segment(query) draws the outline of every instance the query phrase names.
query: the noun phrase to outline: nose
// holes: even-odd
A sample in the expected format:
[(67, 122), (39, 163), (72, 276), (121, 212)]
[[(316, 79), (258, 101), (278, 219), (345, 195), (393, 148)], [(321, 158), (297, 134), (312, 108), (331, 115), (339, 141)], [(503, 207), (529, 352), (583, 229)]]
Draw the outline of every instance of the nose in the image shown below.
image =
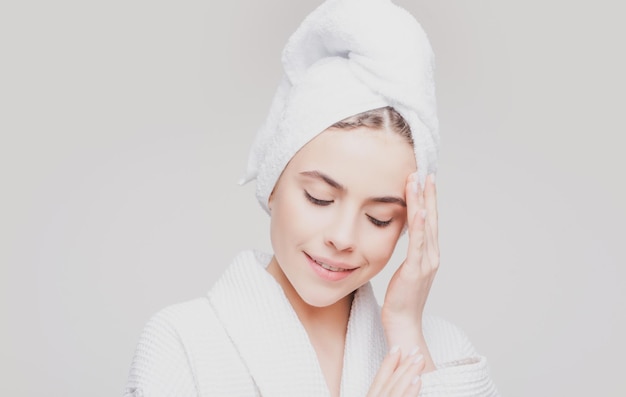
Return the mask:
[(350, 252), (354, 250), (356, 245), (357, 234), (356, 221), (356, 217), (345, 213), (343, 214), (338, 214), (332, 223), (328, 227), (325, 234), (325, 244), (339, 251), (345, 251)]

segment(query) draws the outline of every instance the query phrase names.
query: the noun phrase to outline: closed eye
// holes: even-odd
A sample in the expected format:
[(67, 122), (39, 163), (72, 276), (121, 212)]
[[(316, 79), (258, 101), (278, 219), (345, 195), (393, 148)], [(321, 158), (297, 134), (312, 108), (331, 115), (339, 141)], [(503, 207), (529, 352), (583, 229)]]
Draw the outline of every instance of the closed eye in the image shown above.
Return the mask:
[(392, 222), (393, 218), (386, 221), (382, 221), (370, 216), (371, 215), (367, 215), (368, 218), (375, 226), (380, 227), (385, 227), (389, 225)]
[(312, 196), (305, 190), (304, 191), (305, 197), (312, 203), (319, 206), (327, 206), (334, 202), (334, 200), (321, 200), (316, 198)]

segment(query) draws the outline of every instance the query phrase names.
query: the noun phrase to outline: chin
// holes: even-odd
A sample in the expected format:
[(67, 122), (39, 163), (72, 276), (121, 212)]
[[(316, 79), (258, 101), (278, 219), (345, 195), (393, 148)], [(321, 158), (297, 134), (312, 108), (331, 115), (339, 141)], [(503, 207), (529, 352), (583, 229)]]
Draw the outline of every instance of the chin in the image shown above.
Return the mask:
[(333, 306), (344, 299), (350, 296), (354, 291), (350, 292), (346, 294), (342, 294), (332, 293), (335, 291), (327, 291), (319, 290), (313, 291), (309, 290), (301, 291), (296, 289), (296, 291), (302, 300), (307, 304), (313, 307), (321, 308)]

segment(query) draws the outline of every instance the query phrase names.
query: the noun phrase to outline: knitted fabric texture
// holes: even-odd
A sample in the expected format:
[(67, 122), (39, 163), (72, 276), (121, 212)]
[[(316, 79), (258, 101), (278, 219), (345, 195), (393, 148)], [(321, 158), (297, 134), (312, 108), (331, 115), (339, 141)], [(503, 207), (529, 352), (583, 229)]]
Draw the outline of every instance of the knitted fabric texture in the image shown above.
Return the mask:
[[(125, 397), (224, 396), (330, 396), (317, 356), (305, 330), (279, 284), (266, 270), (270, 256), (244, 250), (234, 261), (206, 297), (167, 307), (155, 315), (147, 324), (138, 344), (125, 390)], [(438, 370), (422, 375), (421, 397), (495, 397), (499, 394), (490, 378), (485, 358), (479, 355), (463, 332), (450, 323), (439, 318), (425, 316), (423, 329), (427, 344)], [(387, 350), (378, 305), (369, 282), (357, 290), (351, 310), (346, 337), (340, 393), (342, 397), (365, 397)]]

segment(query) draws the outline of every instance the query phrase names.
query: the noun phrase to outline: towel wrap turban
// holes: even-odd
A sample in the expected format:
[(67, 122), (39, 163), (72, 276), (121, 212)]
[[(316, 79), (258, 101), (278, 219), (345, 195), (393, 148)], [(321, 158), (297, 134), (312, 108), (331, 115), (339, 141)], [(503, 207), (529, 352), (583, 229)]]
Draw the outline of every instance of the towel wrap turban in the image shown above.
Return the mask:
[(387, 0), (328, 0), (309, 14), (289, 39), (282, 53), (283, 76), (273, 99), (267, 119), (257, 134), (250, 153), (246, 173), (240, 184), (256, 179), (256, 196), (262, 207), (268, 212), (268, 199), (283, 170), (298, 150), (320, 133), (337, 122), (354, 115), (380, 107), (391, 106), (406, 120), (411, 129), (418, 172), (418, 181), (423, 185), (428, 174), (436, 172), (439, 140), (434, 83), (434, 56), (425, 32), (411, 14)]

